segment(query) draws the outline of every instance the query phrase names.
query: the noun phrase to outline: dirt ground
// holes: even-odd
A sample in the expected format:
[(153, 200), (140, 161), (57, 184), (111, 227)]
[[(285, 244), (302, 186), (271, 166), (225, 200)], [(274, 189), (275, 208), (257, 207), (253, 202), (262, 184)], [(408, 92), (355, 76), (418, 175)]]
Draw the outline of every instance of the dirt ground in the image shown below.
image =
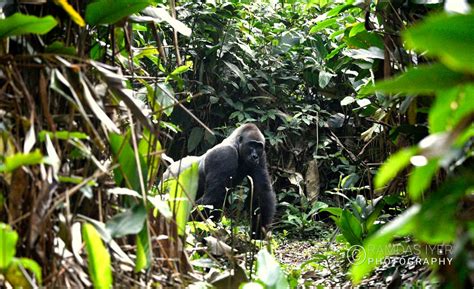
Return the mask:
[[(331, 242), (318, 240), (285, 240), (275, 251), (275, 255), (285, 268), (287, 272), (295, 272), (299, 276), (298, 281), (298, 285), (305, 288), (328, 287), (333, 287), (352, 288), (353, 286), (347, 273), (351, 264), (344, 254), (344, 246), (335, 241)], [(363, 288), (370, 287), (399, 288), (404, 286), (413, 287), (413, 285), (422, 285), (420, 280), (424, 279), (428, 276), (430, 271), (424, 266), (417, 264), (412, 264), (406, 261), (417, 257), (415, 256), (404, 255), (391, 257), (374, 271), (372, 275), (363, 280), (357, 287)], [(430, 287), (429, 284), (423, 283), (423, 285)]]

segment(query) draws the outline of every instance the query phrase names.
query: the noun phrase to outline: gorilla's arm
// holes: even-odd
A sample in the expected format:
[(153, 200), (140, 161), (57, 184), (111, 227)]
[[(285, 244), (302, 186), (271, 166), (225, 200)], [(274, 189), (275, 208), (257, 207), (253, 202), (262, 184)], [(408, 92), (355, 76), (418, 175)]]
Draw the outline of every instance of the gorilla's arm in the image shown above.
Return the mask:
[(276, 210), (276, 197), (272, 187), (270, 178), (265, 161), (259, 165), (259, 167), (254, 170), (251, 175), (254, 185), (254, 192), (253, 209), (259, 208), (260, 216), (260, 226), (257, 226), (256, 219), (252, 225), (253, 232), (257, 232), (257, 237), (261, 231), (256, 228), (262, 226), (267, 230), (272, 221)]

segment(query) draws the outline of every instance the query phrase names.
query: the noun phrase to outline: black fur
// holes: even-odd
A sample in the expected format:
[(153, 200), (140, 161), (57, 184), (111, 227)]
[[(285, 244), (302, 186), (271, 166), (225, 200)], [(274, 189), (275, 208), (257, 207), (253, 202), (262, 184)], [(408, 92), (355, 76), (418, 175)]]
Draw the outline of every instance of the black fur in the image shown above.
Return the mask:
[[(241, 183), (245, 177), (250, 176), (253, 182), (253, 200), (247, 202), (247, 207), (252, 206), (252, 210), (259, 214), (253, 214), (252, 223), (253, 237), (260, 239), (271, 223), (275, 214), (276, 198), (271, 183), (266, 163), (265, 144), (264, 136), (254, 124), (245, 124), (238, 128), (228, 137), (201, 156), (189, 156), (171, 164), (163, 176), (163, 180), (175, 176), (195, 162), (199, 162), (199, 185), (196, 204), (211, 205), (218, 209), (222, 209), (226, 195), (226, 188), (232, 187)], [(214, 216), (219, 217), (219, 213), (213, 213)]]

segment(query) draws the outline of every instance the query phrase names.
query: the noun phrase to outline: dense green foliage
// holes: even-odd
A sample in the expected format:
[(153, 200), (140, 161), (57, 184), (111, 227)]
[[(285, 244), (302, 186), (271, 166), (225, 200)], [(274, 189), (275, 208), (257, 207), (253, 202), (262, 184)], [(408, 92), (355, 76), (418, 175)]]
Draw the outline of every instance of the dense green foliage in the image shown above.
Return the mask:
[[(39, 285), (57, 287), (166, 286), (214, 286), (220, 288), (283, 288), (312, 285), (303, 270), (333, 270), (327, 263), (336, 262), (343, 275), (341, 282), (364, 282), (364, 278), (393, 255), (415, 254), (433, 274), (421, 280), (452, 288), (472, 287), (473, 204), (474, 72), (474, 16), (467, 1), (181, 1), (56, 1), (40, 4), (0, 3), (0, 274), (0, 284), (27, 288)], [(251, 187), (246, 184), (229, 193), (228, 215), (219, 222), (188, 222), (197, 189), (197, 165), (192, 166), (176, 179), (160, 180), (167, 160), (163, 153), (176, 159), (188, 154), (202, 154), (236, 127), (245, 122), (256, 122), (265, 135), (273, 184), (278, 197), (278, 214), (271, 235), (263, 243), (248, 240), (248, 216), (241, 214), (241, 207)], [(334, 247), (292, 266), (280, 266), (271, 253), (289, 239), (302, 238), (338, 244)]]

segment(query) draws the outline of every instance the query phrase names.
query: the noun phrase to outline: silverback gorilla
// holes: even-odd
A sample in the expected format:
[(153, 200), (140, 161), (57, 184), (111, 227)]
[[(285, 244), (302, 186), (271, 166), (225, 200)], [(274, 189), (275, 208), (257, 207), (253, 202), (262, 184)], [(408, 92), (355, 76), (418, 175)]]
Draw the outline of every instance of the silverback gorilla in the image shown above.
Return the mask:
[[(175, 176), (195, 162), (199, 163), (199, 181), (196, 204), (211, 205), (216, 209), (222, 209), (226, 195), (226, 188), (232, 187), (241, 183), (245, 177), (250, 176), (253, 182), (253, 200), (247, 197), (246, 208), (252, 207), (252, 237), (260, 239), (271, 223), (275, 213), (276, 201), (275, 194), (272, 187), (266, 163), (265, 144), (264, 136), (255, 124), (245, 124), (234, 130), (232, 134), (201, 156), (188, 156), (171, 164), (163, 175), (163, 179)], [(212, 214), (217, 218), (221, 215), (217, 211)]]

